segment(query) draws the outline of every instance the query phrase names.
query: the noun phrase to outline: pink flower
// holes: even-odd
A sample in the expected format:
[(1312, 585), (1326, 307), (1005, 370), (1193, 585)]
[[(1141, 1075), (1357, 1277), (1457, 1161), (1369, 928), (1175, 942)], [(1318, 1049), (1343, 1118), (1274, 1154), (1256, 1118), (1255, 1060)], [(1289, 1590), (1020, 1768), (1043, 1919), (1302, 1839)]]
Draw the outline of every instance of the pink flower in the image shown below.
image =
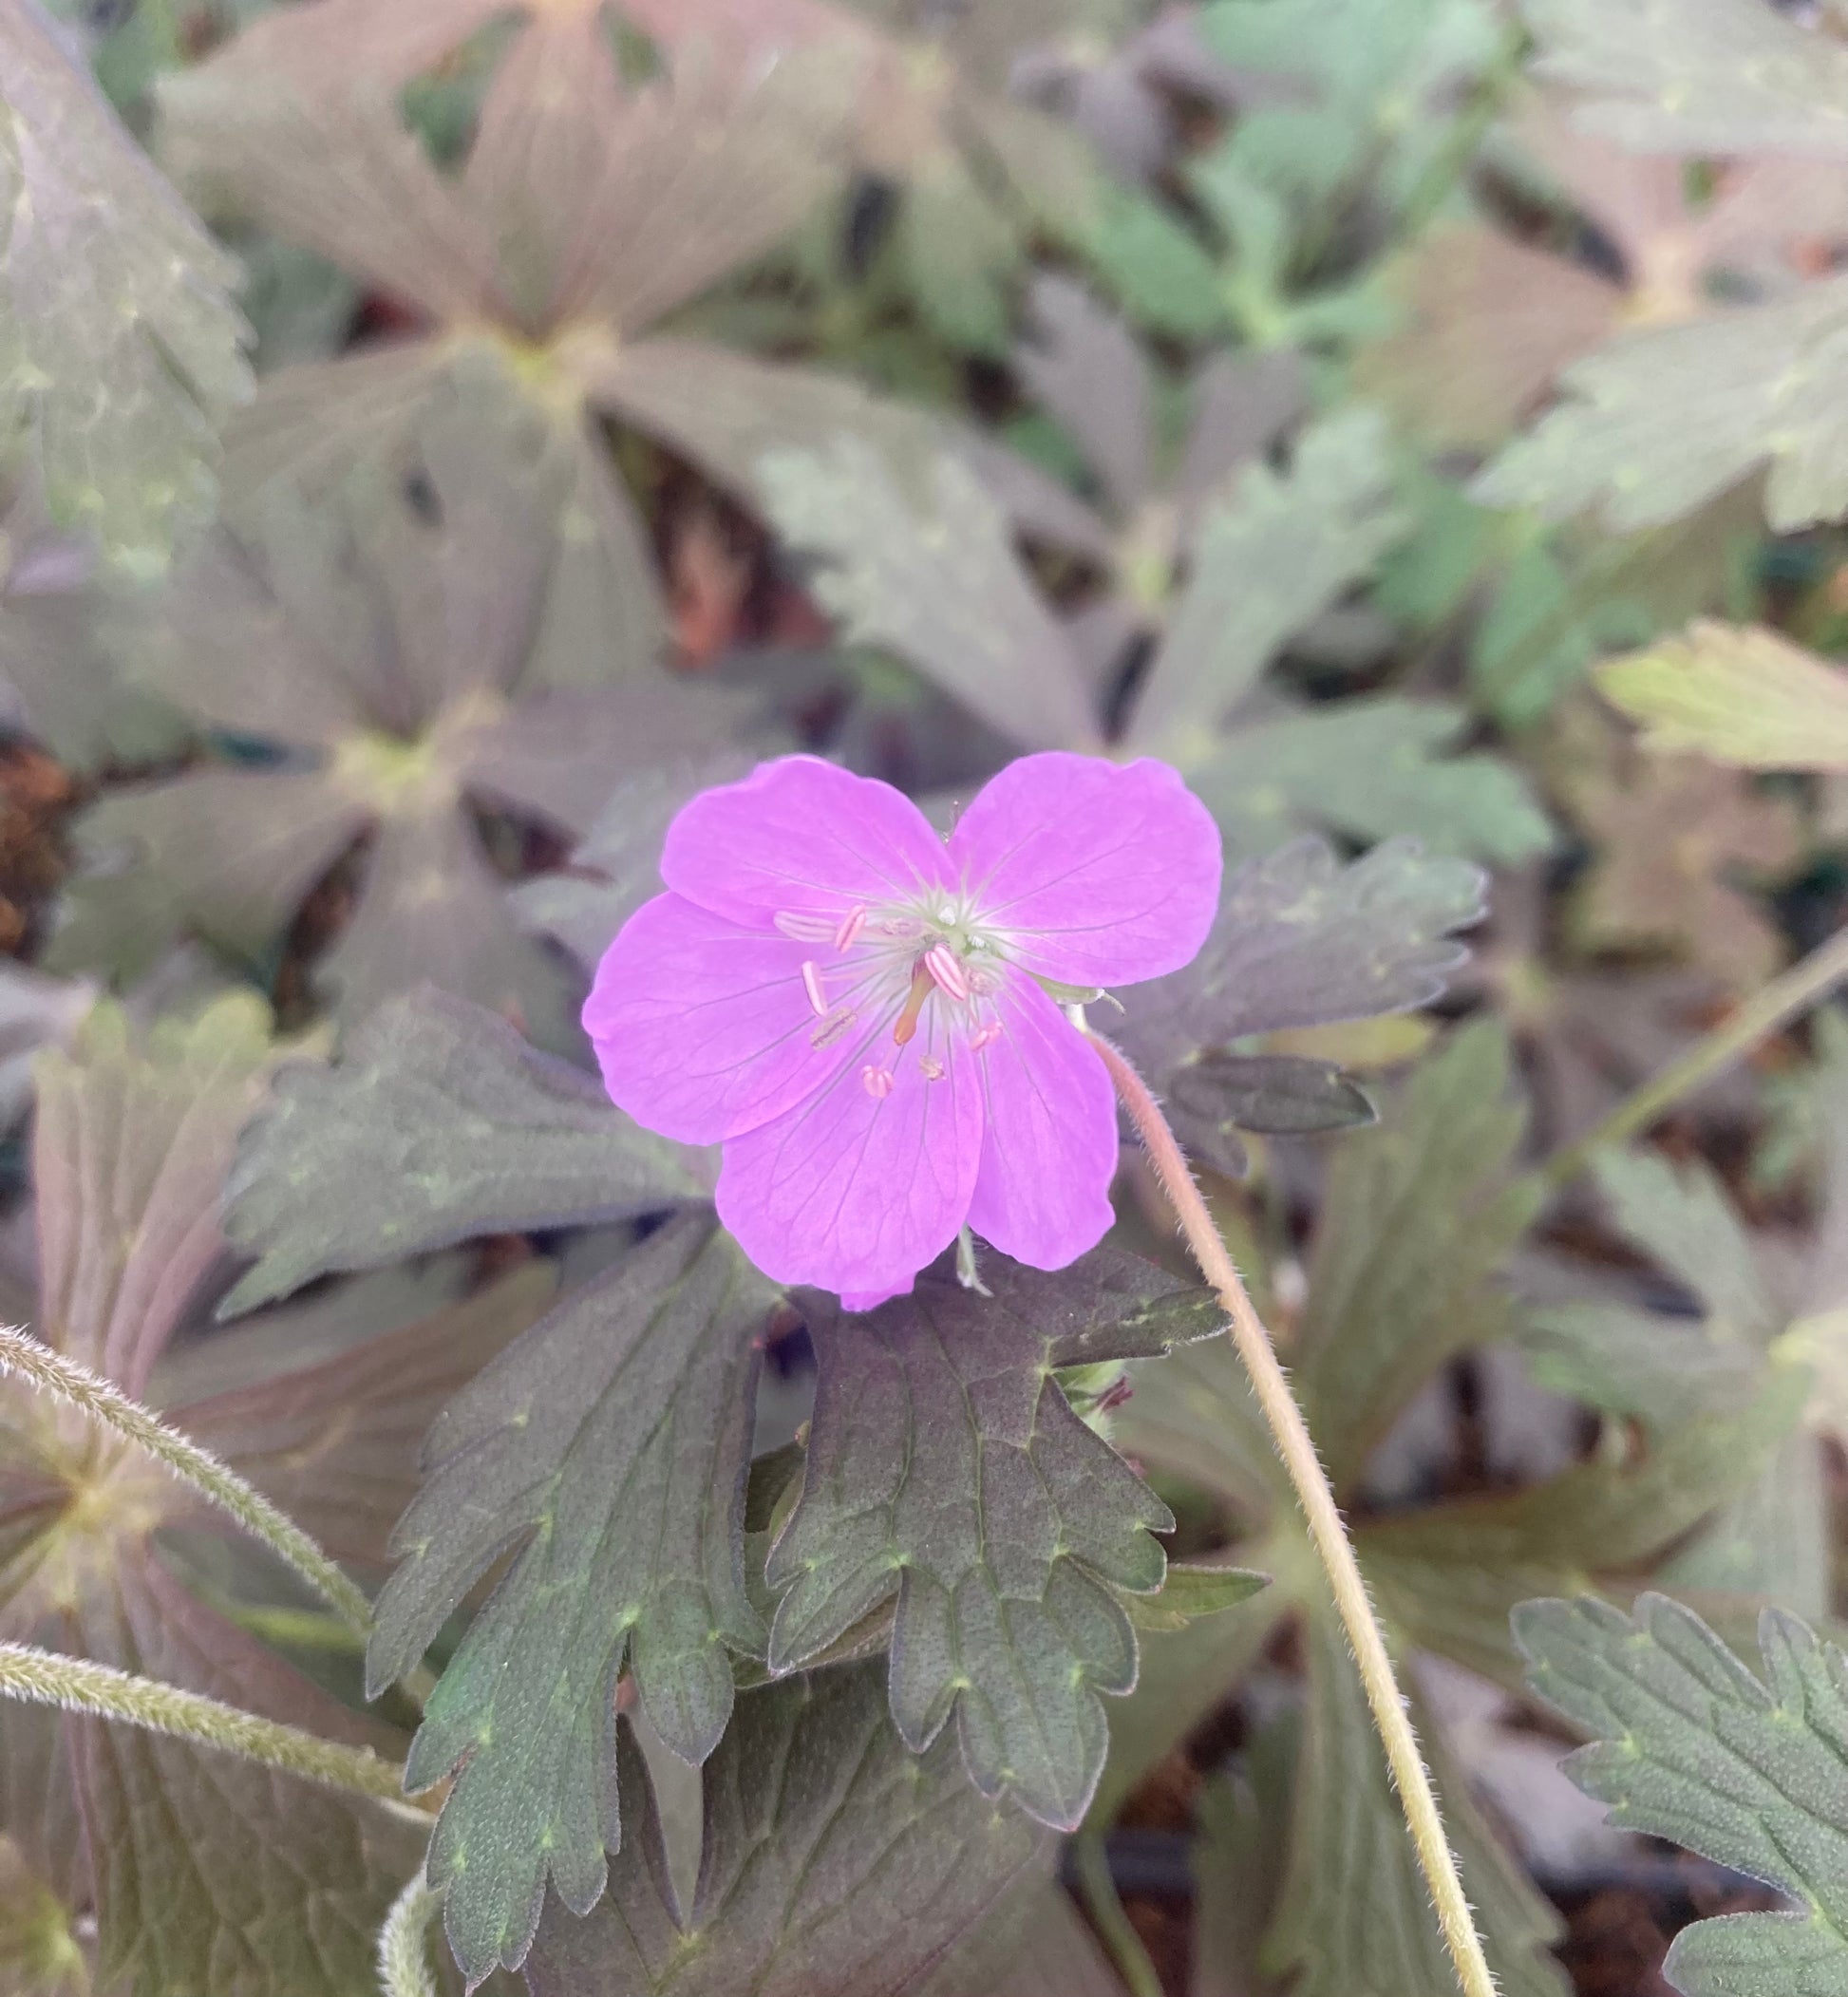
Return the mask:
[(669, 826), (660, 869), (668, 891), (635, 912), (604, 955), (583, 1014), (612, 1100), (646, 1127), (685, 1142), (724, 1144), (719, 1215), (758, 1266), (776, 1280), (835, 1290), (855, 1309), (905, 1291), (967, 1224), (997, 1249), (1032, 1267), (1059, 1269), (1097, 1243), (1108, 1226), (1119, 1138), (1112, 1088), (1100, 1057), (1045, 985), (1092, 989), (1152, 979), (1188, 963), (1203, 942), (1218, 903), (1222, 846), (1213, 820), (1168, 765), (1049, 752), (1018, 759), (979, 792), (946, 842), (899, 791), (807, 756), (784, 758), (690, 801)]

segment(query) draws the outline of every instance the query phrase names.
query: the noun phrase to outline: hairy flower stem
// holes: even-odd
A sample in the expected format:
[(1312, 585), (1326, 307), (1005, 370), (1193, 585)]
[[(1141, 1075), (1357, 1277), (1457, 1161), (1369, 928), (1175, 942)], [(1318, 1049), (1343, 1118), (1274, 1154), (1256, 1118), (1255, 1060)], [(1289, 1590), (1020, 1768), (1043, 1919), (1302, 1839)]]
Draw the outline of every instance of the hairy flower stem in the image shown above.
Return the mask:
[(380, 1934), (377, 1955), (379, 1988), (383, 1997), (439, 1997), (438, 1984), (431, 1968), (426, 1933), (443, 1895), (429, 1885), (422, 1869), (409, 1881), (391, 1907)]
[(1233, 1338), (1296, 1494), (1360, 1670), (1364, 1689), (1464, 1997), (1495, 1997), (1496, 1988), (1395, 1670), (1335, 1498), (1281, 1364), (1160, 1106), (1130, 1063), (1111, 1043), (1092, 1034), (1197, 1260), (1228, 1314)]
[(1844, 928), (1769, 983), (1679, 1058), (1625, 1098), (1585, 1136), (1563, 1147), (1537, 1168), (1537, 1177), (1548, 1191), (1556, 1192), (1588, 1167), (1601, 1151), (1618, 1146), (1643, 1132), (1670, 1107), (1780, 1027), (1811, 1008), (1848, 977), (1848, 928)]
[(363, 1637), (370, 1631), (371, 1614), (366, 1596), (311, 1536), (221, 1460), (164, 1423), (101, 1376), (56, 1352), (20, 1328), (0, 1326), (0, 1377), (11, 1374), (70, 1406), (147, 1452), (182, 1481), (264, 1543), (303, 1577), (349, 1627)]
[(86, 1713), (214, 1747), (318, 1783), (404, 1807), (403, 1768), (365, 1749), (351, 1747), (161, 1682), (140, 1677), (93, 1662), (9, 1642), (0, 1644), (0, 1696)]

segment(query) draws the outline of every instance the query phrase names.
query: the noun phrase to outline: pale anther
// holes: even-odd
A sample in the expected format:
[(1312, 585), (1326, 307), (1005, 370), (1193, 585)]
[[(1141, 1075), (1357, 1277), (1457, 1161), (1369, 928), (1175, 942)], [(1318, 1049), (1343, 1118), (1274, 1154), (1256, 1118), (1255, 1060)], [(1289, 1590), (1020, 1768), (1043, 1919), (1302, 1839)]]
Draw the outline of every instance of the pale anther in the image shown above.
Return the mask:
[(990, 1022), (980, 1029), (970, 1041), (971, 1051), (979, 1051), (997, 1042), (1002, 1034), (1002, 1027), (998, 1022)]
[(864, 907), (856, 905), (848, 914), (835, 932), (833, 939), (835, 949), (839, 951), (845, 951), (853, 946), (866, 921), (867, 912)]
[(826, 1016), (813, 1028), (809, 1037), (811, 1046), (818, 1049), (825, 1048), (839, 1042), (853, 1025), (857, 1015), (852, 1008), (841, 1007)]
[(805, 960), (801, 966), (801, 975), (804, 989), (812, 1008), (818, 1017), (826, 1018), (829, 1009), (817, 965), (812, 961)]
[(862, 1067), (860, 1079), (867, 1093), (876, 1099), (883, 1099), (889, 1096), (894, 1085), (895, 1078), (891, 1070), (869, 1064)]
[(945, 944), (938, 942), (924, 956), (924, 964), (937, 987), (952, 999), (960, 1001), (969, 998), (971, 989), (969, 979), (961, 960)]
[(836, 923), (825, 914), (779, 910), (772, 917), (773, 925), (779, 933), (792, 940), (820, 942), (831, 940), (836, 929)]
[(919, 1059), (919, 1067), (926, 1080), (934, 1082), (944, 1079), (946, 1072), (944, 1064), (932, 1057), (924, 1056)]

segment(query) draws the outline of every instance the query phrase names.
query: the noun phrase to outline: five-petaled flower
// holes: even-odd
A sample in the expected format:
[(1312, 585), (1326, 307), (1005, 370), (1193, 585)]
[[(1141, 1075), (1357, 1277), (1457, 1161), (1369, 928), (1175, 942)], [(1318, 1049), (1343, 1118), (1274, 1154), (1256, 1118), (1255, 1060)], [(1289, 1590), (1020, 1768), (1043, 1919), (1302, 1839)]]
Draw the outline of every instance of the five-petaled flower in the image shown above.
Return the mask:
[(669, 826), (660, 867), (667, 891), (636, 911), (603, 956), (584, 1014), (612, 1100), (648, 1128), (687, 1142), (724, 1144), (718, 1212), (748, 1254), (772, 1278), (834, 1290), (858, 1309), (902, 1291), (968, 1226), (1003, 1253), (1041, 1269), (1061, 1268), (1099, 1241), (1108, 1226), (1119, 1136), (1112, 1087), (1099, 1054), (1047, 987), (1093, 989), (1137, 982), (1179, 969), (1199, 950), (1216, 910), (1223, 859), (1212, 818), (1168, 765), (1046, 752), (1015, 761), (978, 793), (946, 841), (901, 792), (810, 757), (785, 757), (690, 801)]

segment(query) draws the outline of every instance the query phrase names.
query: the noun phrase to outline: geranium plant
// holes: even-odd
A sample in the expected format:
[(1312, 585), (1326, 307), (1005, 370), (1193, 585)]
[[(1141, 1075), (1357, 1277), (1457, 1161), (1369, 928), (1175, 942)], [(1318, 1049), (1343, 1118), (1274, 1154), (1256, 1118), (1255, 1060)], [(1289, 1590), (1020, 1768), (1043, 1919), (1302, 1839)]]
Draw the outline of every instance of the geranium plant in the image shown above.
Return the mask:
[(1848, 57), (1840, 24), (1752, 0), (1046, 0), (1010, 7), (867, 0), (0, 0), (0, 1983), (5, 1997), (1534, 1997), (1848, 1992), (1839, 1479), (1848, 1364), (1848, 980), (1843, 374)]

